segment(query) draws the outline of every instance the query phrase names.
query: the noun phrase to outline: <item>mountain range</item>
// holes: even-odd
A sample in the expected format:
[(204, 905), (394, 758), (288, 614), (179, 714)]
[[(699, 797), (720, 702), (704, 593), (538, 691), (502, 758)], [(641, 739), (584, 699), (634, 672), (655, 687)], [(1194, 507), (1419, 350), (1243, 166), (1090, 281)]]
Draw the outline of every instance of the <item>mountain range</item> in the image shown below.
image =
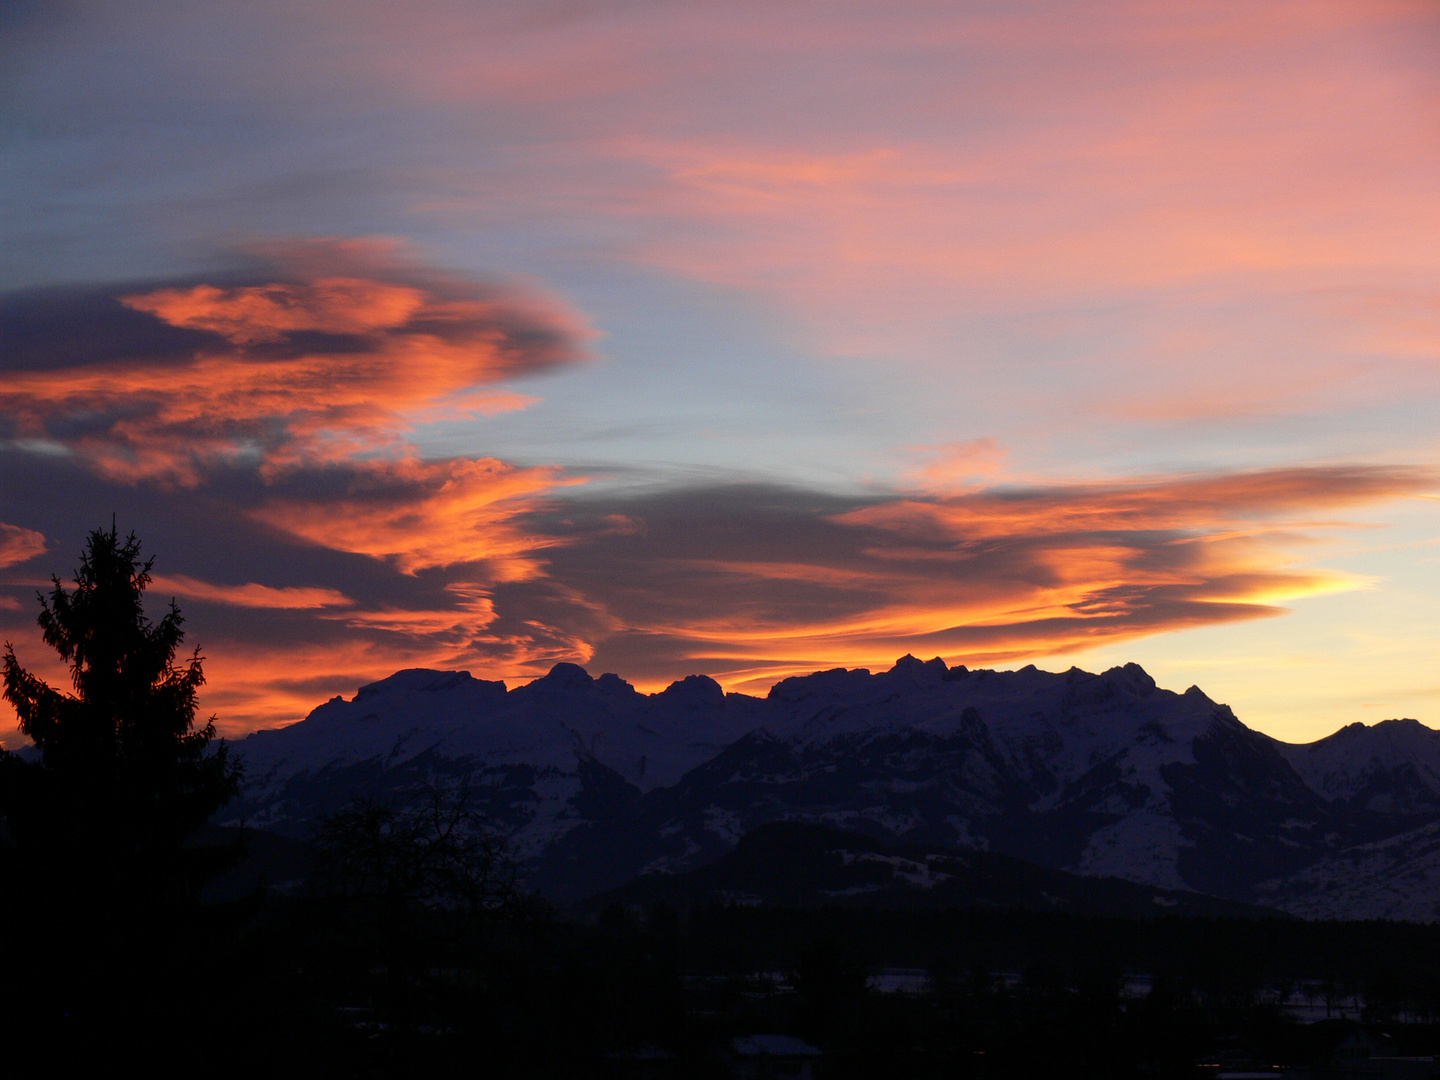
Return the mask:
[(1134, 663), (1102, 673), (974, 670), (906, 656), (885, 672), (839, 669), (783, 680), (763, 698), (725, 692), (707, 676), (689, 677), (648, 695), (611, 673), (594, 678), (572, 663), (515, 690), (459, 672), (408, 670), (321, 705), (299, 724), (249, 735), (235, 746), (246, 767), (246, 788), (230, 820), (299, 839), (356, 796), (406, 802), (436, 785), (460, 787), (506, 840), (528, 883), (558, 903), (570, 903), (623, 886), (639, 875), (688, 873), (723, 858), (747, 835), (773, 822), (810, 822), (913, 850), (995, 853), (1054, 871), (1127, 881), (1153, 890), (1196, 893), (1310, 917), (1436, 919), (1440, 907), (1440, 734), (1411, 719), (1352, 725), (1312, 744), (1286, 744), (1252, 730), (1194, 686), (1181, 694), (1162, 689)]

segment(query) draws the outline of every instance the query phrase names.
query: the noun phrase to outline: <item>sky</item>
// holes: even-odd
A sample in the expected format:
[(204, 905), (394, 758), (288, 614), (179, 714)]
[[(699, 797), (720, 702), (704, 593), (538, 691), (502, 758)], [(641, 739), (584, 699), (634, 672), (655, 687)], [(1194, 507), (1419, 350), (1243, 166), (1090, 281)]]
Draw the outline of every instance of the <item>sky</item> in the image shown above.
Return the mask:
[[(972, 666), (1100, 669), (1134, 660), (1175, 691), (1195, 683), (1253, 727), (1292, 742), (1399, 715), (1440, 727), (1440, 435), (1440, 5), (1412, 0), (609, 1), (19, 1), (0, 8), (0, 631), (24, 665), (60, 683), (66, 672), (38, 639), (36, 592), (72, 575), (89, 531), (115, 523), (154, 557), (153, 613), (174, 598), (207, 662), (202, 706), (227, 736), (298, 720), (320, 702), (407, 667), (463, 669), (516, 686), (567, 660), (653, 690), (694, 672), (752, 694), (791, 674), (839, 666), (885, 669), (904, 653)], [(21, 741), (5, 708), (0, 742)]]

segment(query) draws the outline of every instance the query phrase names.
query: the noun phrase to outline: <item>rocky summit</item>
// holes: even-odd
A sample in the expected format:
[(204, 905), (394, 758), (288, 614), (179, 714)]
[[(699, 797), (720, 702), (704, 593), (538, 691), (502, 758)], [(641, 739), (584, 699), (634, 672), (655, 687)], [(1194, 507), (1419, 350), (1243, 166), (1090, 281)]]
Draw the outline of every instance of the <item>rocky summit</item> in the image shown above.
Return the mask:
[(741, 837), (772, 821), (803, 821), (845, 829), (884, 842), (997, 852), (1049, 868), (1256, 903), (1311, 917), (1436, 918), (1440, 853), (1440, 734), (1410, 720), (1351, 726), (1308, 746), (1281, 743), (1249, 728), (1194, 686), (1182, 694), (1160, 688), (1137, 664), (1092, 673), (976, 670), (905, 656), (886, 672), (836, 669), (781, 681), (763, 698), (726, 693), (710, 678), (695, 675), (648, 695), (611, 673), (595, 678), (571, 663), (514, 690), (458, 672), (408, 670), (322, 705), (297, 725), (252, 734), (236, 746), (246, 765), (246, 791), (232, 818), (285, 835), (306, 837), (318, 819), (358, 796), (405, 801), (436, 785), (461, 787), (505, 837), (531, 885), (562, 904), (617, 887), (641, 874), (689, 871), (731, 852)]

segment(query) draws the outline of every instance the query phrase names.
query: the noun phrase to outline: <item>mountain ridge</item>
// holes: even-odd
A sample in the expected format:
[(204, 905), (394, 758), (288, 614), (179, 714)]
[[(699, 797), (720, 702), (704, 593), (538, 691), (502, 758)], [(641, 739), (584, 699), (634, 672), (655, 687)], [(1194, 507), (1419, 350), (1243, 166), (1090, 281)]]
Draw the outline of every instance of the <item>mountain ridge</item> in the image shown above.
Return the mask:
[[(1120, 878), (1155, 888), (1181, 889), (1321, 913), (1334, 884), (1301, 873), (1340, 855), (1440, 820), (1440, 734), (1413, 721), (1348, 727), (1312, 744), (1285, 744), (1252, 730), (1194, 686), (1181, 695), (1162, 688), (1137, 664), (1101, 673), (978, 670), (906, 656), (885, 672), (839, 668), (781, 680), (764, 698), (728, 693), (703, 675), (645, 695), (619, 677), (561, 663), (543, 678), (513, 689), (462, 673), (409, 669), (320, 706), (299, 724), (250, 735), (235, 746), (247, 763), (247, 790), (233, 816), (298, 837), (353, 793), (404, 800), (428, 783), (463, 785), (510, 842), (530, 881), (562, 902), (617, 886), (642, 872), (683, 872), (725, 855), (744, 834), (772, 820), (803, 820), (860, 832), (882, 841), (997, 851), (1059, 870)], [(1383, 879), (1385, 859), (1372, 853), (1354, 864)]]

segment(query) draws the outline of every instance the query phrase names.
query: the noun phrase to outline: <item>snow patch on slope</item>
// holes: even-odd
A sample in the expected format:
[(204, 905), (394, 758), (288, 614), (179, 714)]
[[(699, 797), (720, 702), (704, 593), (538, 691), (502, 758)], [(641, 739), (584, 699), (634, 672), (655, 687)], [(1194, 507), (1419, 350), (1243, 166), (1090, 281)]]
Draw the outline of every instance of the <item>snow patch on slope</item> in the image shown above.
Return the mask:
[(1375, 843), (1354, 847), (1325, 858), (1295, 874), (1263, 883), (1256, 888), (1259, 901), (1304, 918), (1389, 919), (1429, 922), (1440, 921), (1440, 822), (1434, 822)]
[(1434, 796), (1440, 797), (1440, 733), (1412, 719), (1385, 720), (1371, 726), (1356, 722), (1323, 739), (1307, 744), (1275, 743), (1276, 747), (1310, 788), (1329, 800), (1352, 800), (1364, 796), (1371, 808), (1385, 813), (1407, 809), (1397, 803), (1394, 781), (1413, 781)]
[(1072, 869), (1081, 874), (1116, 877), (1165, 889), (1185, 890), (1189, 887), (1180, 876), (1178, 865), (1181, 849), (1191, 846), (1175, 819), (1151, 808), (1146, 808), (1098, 830), (1090, 836), (1079, 863)]

